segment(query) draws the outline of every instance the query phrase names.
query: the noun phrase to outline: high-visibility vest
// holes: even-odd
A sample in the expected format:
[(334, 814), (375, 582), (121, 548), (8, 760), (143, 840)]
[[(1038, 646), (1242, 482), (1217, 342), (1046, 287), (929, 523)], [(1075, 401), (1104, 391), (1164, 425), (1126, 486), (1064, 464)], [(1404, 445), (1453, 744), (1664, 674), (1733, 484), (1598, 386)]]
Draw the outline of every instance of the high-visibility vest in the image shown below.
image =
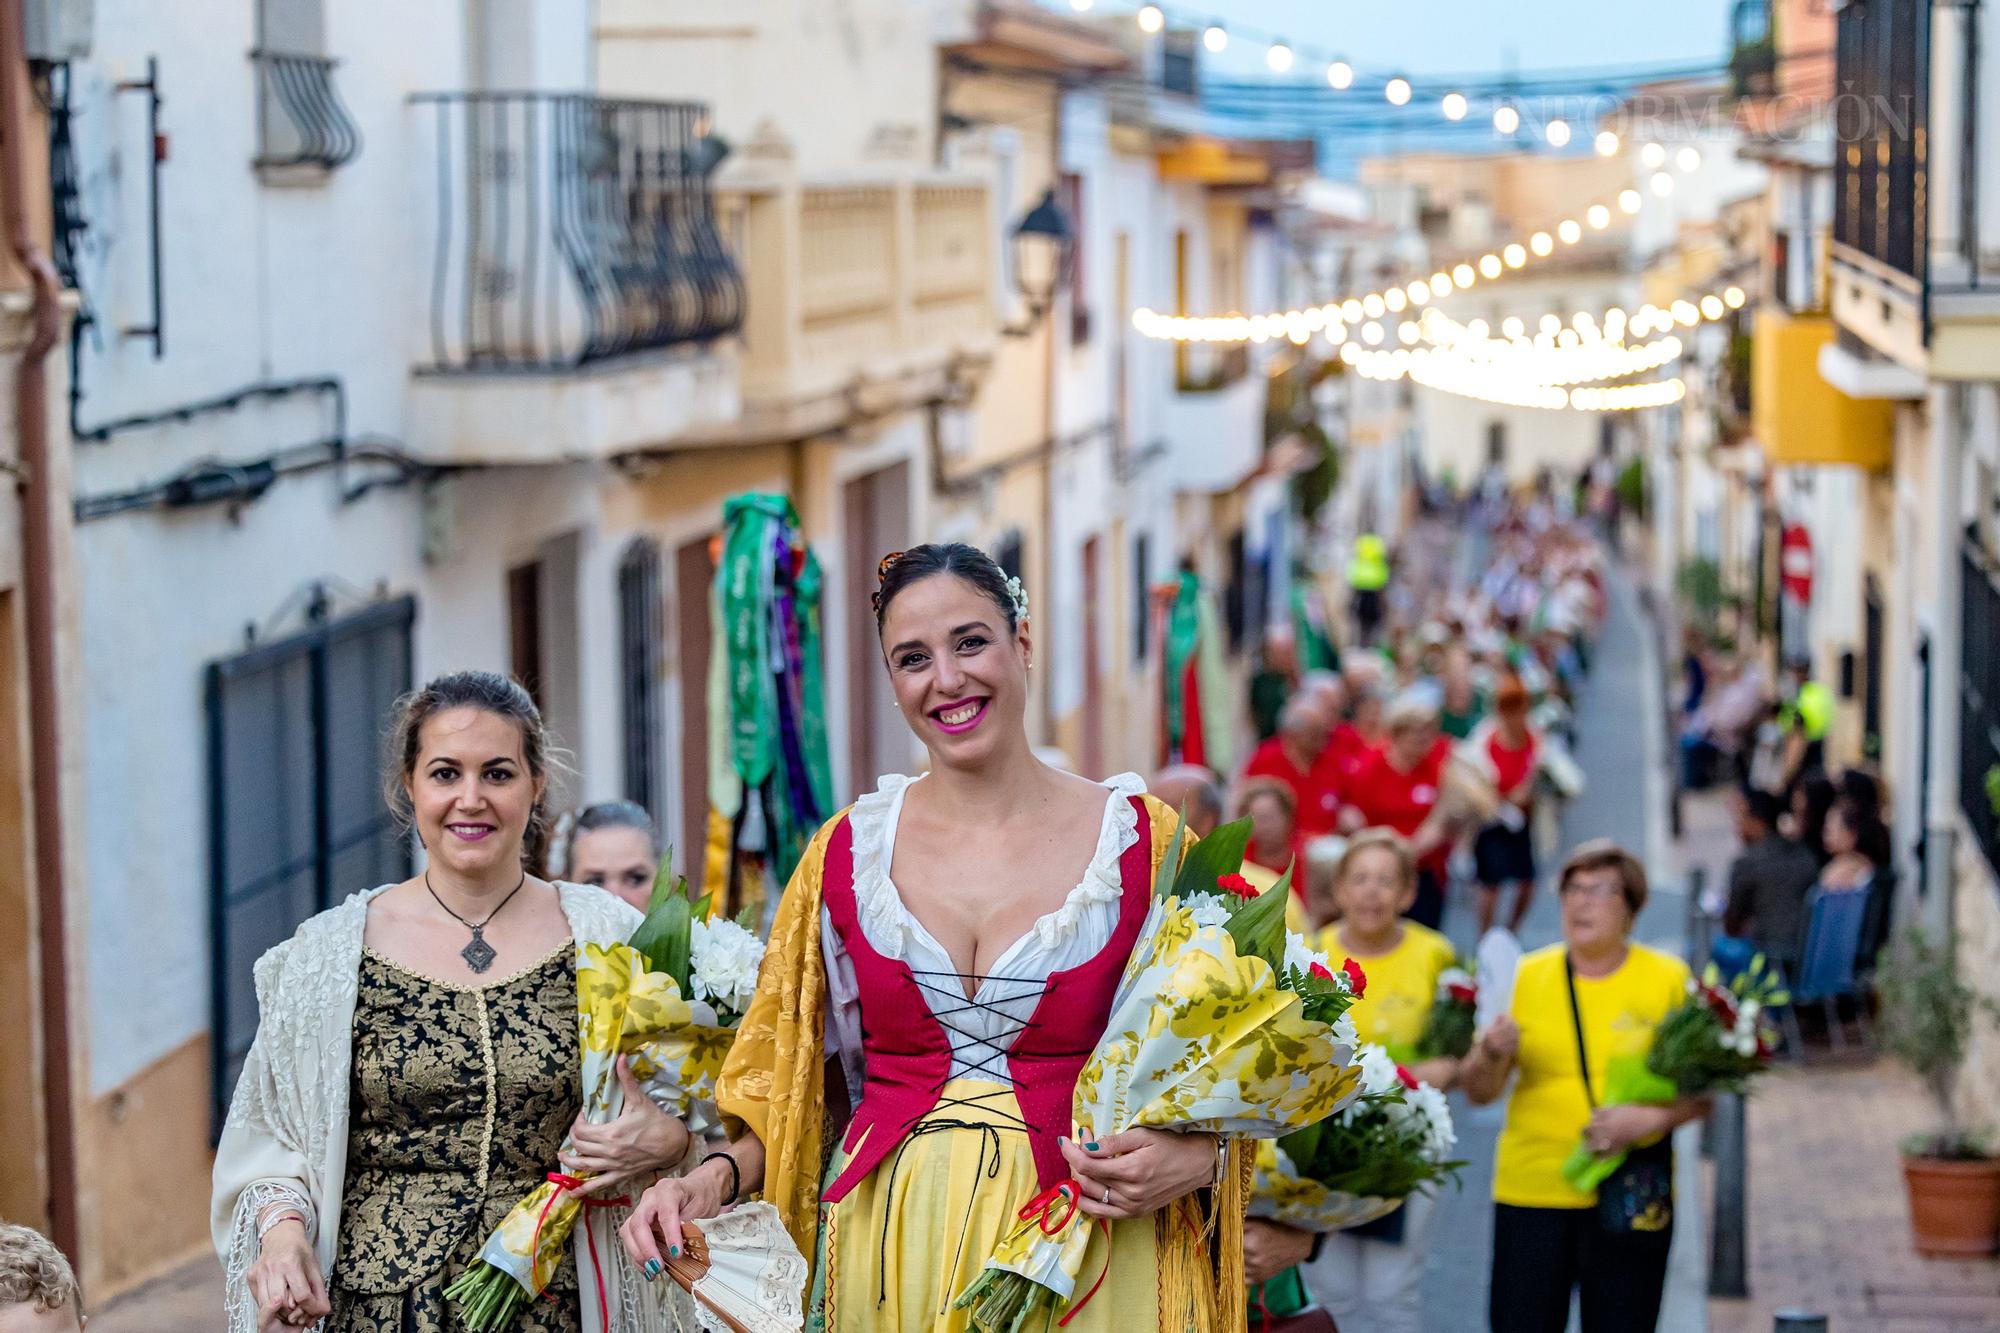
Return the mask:
[(1385, 546), (1381, 538), (1373, 534), (1364, 534), (1357, 538), (1352, 556), (1347, 568), (1347, 578), (1351, 587), (1358, 591), (1378, 591), (1385, 587), (1390, 576)]

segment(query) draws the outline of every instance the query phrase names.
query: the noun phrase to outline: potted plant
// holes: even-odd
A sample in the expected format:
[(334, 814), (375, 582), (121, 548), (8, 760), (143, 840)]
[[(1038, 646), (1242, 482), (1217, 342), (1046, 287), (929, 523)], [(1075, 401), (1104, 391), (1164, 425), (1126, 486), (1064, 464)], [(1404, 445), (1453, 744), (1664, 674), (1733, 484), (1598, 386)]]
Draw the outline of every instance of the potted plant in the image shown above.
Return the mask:
[(1962, 1122), (1950, 1094), (1977, 1019), (1998, 1012), (1993, 1003), (1960, 980), (1950, 947), (1937, 945), (1919, 928), (1905, 930), (1877, 978), (1882, 1002), (1882, 1037), (1885, 1047), (1923, 1081), (1940, 1111), (1940, 1127), (1935, 1132), (1913, 1136), (1901, 1145), (1916, 1251), (1931, 1257), (1976, 1257), (1991, 1254), (2000, 1246), (2000, 1163), (1983, 1132)]

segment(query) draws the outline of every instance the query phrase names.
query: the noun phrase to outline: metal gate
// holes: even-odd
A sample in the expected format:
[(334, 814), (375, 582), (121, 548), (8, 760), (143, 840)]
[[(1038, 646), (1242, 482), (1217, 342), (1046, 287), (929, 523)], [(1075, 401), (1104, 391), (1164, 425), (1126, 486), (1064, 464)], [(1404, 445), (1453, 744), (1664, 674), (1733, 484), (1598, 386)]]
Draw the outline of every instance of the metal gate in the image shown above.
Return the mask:
[(292, 934), (303, 920), (351, 893), (408, 875), (409, 847), (381, 798), (383, 740), (394, 701), (411, 685), (414, 600), (407, 597), (334, 621), (318, 608), (312, 629), (209, 665), (206, 676), (210, 839), (211, 1055), (214, 1131), (217, 1135), (259, 1019), (252, 970), (257, 957)]

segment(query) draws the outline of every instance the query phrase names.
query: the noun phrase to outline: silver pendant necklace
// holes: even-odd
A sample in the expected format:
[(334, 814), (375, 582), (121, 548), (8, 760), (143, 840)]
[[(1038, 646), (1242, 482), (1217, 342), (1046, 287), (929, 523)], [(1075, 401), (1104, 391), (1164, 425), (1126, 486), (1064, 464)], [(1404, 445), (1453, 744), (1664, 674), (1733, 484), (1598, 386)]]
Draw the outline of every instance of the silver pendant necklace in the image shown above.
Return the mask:
[(497, 955), (495, 949), (483, 939), (483, 930), (525, 885), (526, 872), (523, 868), (520, 881), (484, 919), (477, 923), (468, 921), (450, 908), (435, 891), (430, 882), (427, 867), (422, 875), (427, 890), (444, 911), (471, 931), (471, 939), (459, 953), (473, 973), (482, 975), (491, 966)]

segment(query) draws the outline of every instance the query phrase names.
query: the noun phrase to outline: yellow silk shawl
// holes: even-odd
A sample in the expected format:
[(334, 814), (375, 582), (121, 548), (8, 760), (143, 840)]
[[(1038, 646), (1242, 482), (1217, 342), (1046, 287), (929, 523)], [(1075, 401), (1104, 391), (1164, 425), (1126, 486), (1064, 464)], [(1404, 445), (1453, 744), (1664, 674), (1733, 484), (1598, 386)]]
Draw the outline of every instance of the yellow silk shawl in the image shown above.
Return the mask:
[[(824, 856), (831, 832), (847, 814), (844, 810), (820, 829), (807, 849), (780, 902), (754, 1000), (743, 1021), (719, 1079), (718, 1102), (732, 1140), (748, 1130), (757, 1134), (766, 1152), (762, 1198), (774, 1205), (803, 1254), (814, 1256), (820, 1191), (835, 1126), (830, 1124), (825, 1095), (824, 1008), (826, 989), (820, 929)], [(1198, 1229), (1180, 1207), (1164, 1209), (1156, 1217), (1161, 1333), (1232, 1333), (1246, 1325), (1242, 1227), (1254, 1172), (1254, 1145), (1237, 1139), (1229, 1144), (1229, 1168)], [(1178, 822), (1173, 810), (1145, 795), (1156, 876)]]

